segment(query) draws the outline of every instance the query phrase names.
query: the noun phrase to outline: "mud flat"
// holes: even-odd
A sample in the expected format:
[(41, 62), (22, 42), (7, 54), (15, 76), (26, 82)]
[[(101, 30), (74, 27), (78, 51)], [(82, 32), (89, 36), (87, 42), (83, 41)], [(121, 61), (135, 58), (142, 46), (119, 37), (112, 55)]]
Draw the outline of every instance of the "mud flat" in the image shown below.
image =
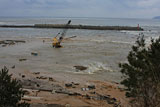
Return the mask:
[(72, 29), (82, 29), (97, 30), (122, 30), (137, 31), (143, 31), (143, 28), (139, 27), (124, 26), (97, 26), (83, 25), (69, 25), (67, 26), (63, 24), (35, 24), (33, 25), (0, 25), (0, 27), (13, 28), (57, 28), (61, 29), (65, 28)]

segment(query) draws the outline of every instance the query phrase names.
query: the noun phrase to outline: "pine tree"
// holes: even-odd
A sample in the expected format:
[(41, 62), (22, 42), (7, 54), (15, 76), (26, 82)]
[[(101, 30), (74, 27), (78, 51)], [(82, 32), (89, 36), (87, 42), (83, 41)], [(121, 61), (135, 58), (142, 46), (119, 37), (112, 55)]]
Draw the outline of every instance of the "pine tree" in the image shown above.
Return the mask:
[(24, 92), (22, 89), (22, 85), (18, 83), (20, 82), (19, 81), (15, 79), (10, 78), (12, 77), (11, 73), (9, 76), (8, 71), (9, 71), (5, 66), (0, 72), (0, 107), (29, 107), (29, 104), (28, 104), (24, 102), (22, 102), (20, 103), (22, 96), (23, 98)]
[(131, 97), (133, 98), (132, 102), (135, 106), (154, 107), (160, 106), (160, 38), (156, 39), (157, 40), (151, 39), (151, 45), (148, 47), (146, 47), (144, 36), (142, 35), (137, 39), (136, 44), (135, 46), (132, 46), (132, 50), (129, 53), (127, 59), (128, 59), (128, 63), (121, 63), (120, 65), (121, 71), (124, 76), (124, 80), (121, 82), (127, 89), (126, 96)]

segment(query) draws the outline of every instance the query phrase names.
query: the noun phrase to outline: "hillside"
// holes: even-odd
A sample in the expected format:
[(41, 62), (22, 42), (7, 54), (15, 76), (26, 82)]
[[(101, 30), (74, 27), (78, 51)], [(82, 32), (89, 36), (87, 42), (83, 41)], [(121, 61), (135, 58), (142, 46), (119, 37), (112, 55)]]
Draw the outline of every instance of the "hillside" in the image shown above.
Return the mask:
[(160, 19), (160, 16), (156, 16), (152, 19)]

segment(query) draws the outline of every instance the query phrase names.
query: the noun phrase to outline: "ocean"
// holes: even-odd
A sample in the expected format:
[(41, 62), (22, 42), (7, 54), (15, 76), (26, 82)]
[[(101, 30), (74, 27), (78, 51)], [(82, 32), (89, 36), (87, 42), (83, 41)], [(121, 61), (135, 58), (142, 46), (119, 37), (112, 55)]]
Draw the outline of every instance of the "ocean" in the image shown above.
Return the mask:
[[(120, 81), (122, 76), (120, 72), (119, 73), (120, 68), (118, 66), (119, 63), (127, 62), (127, 57), (128, 53), (131, 49), (131, 47), (135, 42), (140, 33), (144, 34), (147, 44), (149, 44), (151, 38), (158, 38), (160, 35), (160, 20), (154, 19), (136, 19), (114, 18), (0, 18), (0, 25), (22, 25), (45, 24), (64, 24), (71, 20), (71, 24), (91, 25), (110, 26), (136, 26), (138, 25), (144, 29), (144, 31), (121, 31), (99, 30), (91, 30), (69, 29), (67, 32), (65, 37), (78, 36), (72, 40), (63, 42), (62, 45), (64, 46), (62, 49), (56, 50), (52, 48), (50, 43), (43, 44), (38, 42), (34, 43), (26, 44), (22, 47), (19, 46), (15, 47), (8, 47), (9, 49), (2, 47), (0, 47), (0, 65), (8, 64), (10, 65), (14, 64), (18, 66), (23, 67), (30, 70), (37, 71), (63, 72), (74, 73), (77, 75), (88, 75), (94, 78), (101, 79), (101, 80)], [(52, 39), (58, 32), (62, 32), (63, 29), (48, 29), (26, 28), (0, 28), (0, 39), (10, 38), (11, 39), (18, 39), (31, 40), (47, 38)], [(78, 71), (72, 66), (79, 65), (88, 67), (88, 69), (84, 71)], [(16, 60), (21, 57), (25, 57), (30, 60), (26, 63), (20, 63)], [(38, 57), (31, 58), (30, 53), (31, 51), (35, 51), (39, 53)]]

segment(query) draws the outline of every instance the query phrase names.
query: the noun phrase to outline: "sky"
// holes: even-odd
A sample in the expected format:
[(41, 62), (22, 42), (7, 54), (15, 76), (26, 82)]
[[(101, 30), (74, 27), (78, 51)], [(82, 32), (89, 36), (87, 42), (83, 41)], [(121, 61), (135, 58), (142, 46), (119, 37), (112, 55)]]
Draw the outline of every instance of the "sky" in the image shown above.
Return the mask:
[(0, 16), (7, 17), (13, 16), (14, 17), (99, 17), (118, 18), (152, 18), (155, 16), (160, 16), (160, 0), (0, 0)]

